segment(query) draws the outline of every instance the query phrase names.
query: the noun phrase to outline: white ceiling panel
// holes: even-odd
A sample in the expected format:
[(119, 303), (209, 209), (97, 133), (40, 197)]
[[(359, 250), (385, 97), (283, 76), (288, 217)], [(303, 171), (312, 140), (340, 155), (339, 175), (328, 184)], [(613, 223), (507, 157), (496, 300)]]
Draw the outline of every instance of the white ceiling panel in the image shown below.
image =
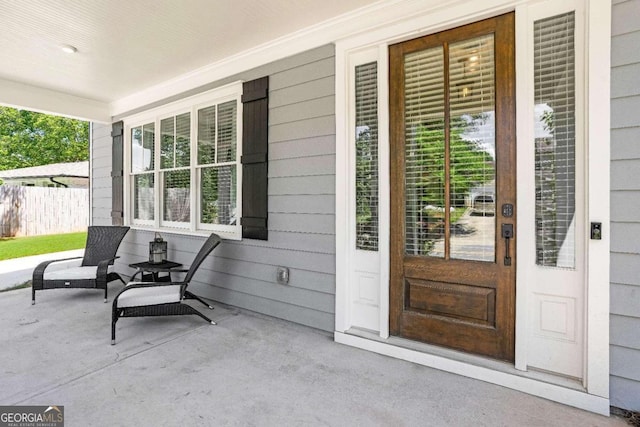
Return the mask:
[[(21, 83), (107, 103), (111, 102), (279, 38), (374, 3), (367, 0), (92, 0), (0, 0), (0, 79)], [(72, 45), (79, 51), (74, 54), (63, 53), (62, 45)]]

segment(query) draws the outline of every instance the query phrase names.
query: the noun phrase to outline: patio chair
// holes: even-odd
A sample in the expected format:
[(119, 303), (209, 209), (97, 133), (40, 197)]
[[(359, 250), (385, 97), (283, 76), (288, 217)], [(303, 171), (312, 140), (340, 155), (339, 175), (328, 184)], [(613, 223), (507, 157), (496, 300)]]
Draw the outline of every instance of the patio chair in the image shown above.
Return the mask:
[(122, 240), (130, 228), (125, 226), (89, 226), (84, 256), (80, 257), (46, 261), (41, 263), (35, 268), (32, 278), (32, 305), (35, 304), (35, 295), (37, 290), (64, 288), (79, 288), (104, 289), (104, 302), (107, 303), (107, 283), (115, 280), (119, 280), (125, 283), (118, 273), (112, 271), (116, 253)]
[(114, 298), (112, 312), (112, 338), (111, 345), (115, 344), (116, 323), (120, 317), (164, 316), (181, 315), (196, 315), (214, 325), (216, 323), (189, 305), (182, 302), (187, 299), (194, 299), (206, 305), (210, 309), (214, 308), (186, 289), (200, 265), (213, 249), (220, 244), (221, 238), (215, 234), (211, 234), (204, 243), (188, 270), (171, 270), (172, 272), (181, 271), (187, 273), (182, 282), (131, 282)]

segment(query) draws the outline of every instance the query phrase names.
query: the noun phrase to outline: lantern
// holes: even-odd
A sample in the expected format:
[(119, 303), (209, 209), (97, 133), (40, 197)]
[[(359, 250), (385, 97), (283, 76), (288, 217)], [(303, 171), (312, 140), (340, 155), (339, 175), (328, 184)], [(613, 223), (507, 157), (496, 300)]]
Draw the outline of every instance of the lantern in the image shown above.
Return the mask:
[(160, 264), (165, 262), (167, 258), (167, 242), (163, 240), (163, 239), (159, 233), (155, 233), (155, 237), (153, 241), (149, 242), (149, 264)]

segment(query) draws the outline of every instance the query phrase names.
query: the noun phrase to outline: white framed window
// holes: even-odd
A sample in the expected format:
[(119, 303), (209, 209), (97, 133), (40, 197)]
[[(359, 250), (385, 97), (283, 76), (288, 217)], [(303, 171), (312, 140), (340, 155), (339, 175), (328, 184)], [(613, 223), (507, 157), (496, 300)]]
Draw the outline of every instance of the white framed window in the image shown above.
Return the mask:
[(126, 199), (125, 216), (127, 223), (133, 227), (192, 234), (215, 232), (228, 239), (240, 239), (242, 169), (240, 164), (242, 125), (242, 83), (238, 82), (230, 85), (135, 115), (125, 119), (125, 153)]

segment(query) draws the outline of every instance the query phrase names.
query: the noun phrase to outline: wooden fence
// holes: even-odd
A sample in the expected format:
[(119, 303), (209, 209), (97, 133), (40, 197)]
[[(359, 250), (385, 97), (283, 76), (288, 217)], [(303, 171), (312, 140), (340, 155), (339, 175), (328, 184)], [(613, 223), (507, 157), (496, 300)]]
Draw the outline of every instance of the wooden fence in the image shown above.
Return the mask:
[(0, 185), (0, 232), (3, 237), (10, 236), (28, 236), (74, 232), (86, 230), (89, 222), (89, 206), (88, 189), (68, 188), (32, 187)]

